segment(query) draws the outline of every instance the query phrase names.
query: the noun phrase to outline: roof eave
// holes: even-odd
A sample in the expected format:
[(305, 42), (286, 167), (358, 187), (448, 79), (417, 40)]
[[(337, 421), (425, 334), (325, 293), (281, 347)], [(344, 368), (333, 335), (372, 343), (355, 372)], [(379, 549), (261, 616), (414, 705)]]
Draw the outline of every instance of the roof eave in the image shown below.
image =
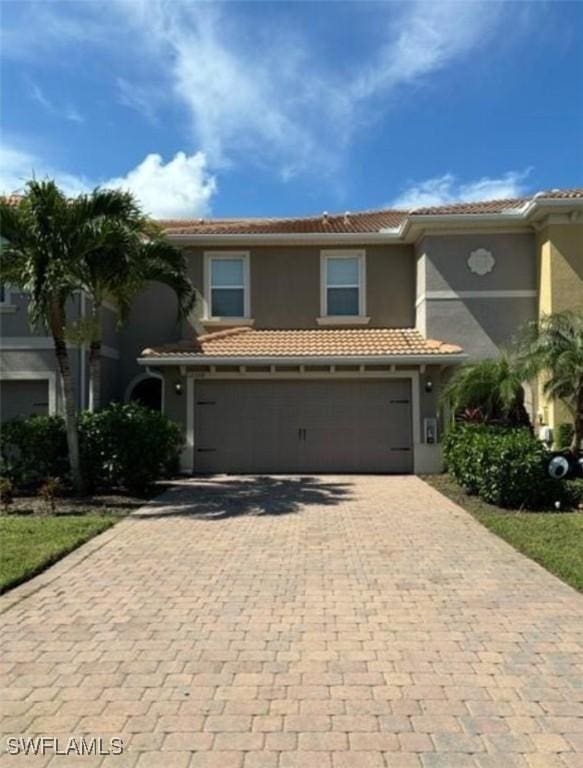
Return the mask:
[(358, 244), (367, 243), (383, 243), (400, 240), (400, 230), (394, 229), (380, 232), (342, 233), (308, 233), (220, 234), (167, 233), (166, 237), (171, 242), (182, 245), (193, 245), (274, 244), (324, 244), (338, 242)]
[(513, 227), (525, 227), (539, 216), (555, 211), (583, 210), (583, 198), (552, 198), (540, 196), (532, 198), (519, 207), (500, 212), (486, 213), (433, 213), (423, 214), (412, 211), (397, 226), (383, 228), (376, 232), (329, 232), (247, 233), (185, 233), (168, 231), (166, 235), (170, 241), (180, 245), (285, 244), (324, 244), (338, 242), (355, 244), (411, 241), (427, 230), (452, 228), (469, 229), (479, 226), (494, 227), (501, 225)]
[(465, 353), (432, 353), (425, 354), (336, 356), (326, 355), (284, 356), (235, 356), (197, 355), (189, 356), (184, 354), (155, 356), (140, 356), (137, 362), (141, 365), (154, 366), (189, 366), (228, 365), (240, 366), (245, 365), (333, 365), (396, 364), (403, 365), (410, 364), (414, 365), (429, 364), (456, 364), (465, 362), (469, 356)]
[(532, 221), (538, 217), (557, 212), (582, 211), (583, 209), (583, 198), (551, 198), (537, 197), (528, 203), (524, 210), (525, 217)]

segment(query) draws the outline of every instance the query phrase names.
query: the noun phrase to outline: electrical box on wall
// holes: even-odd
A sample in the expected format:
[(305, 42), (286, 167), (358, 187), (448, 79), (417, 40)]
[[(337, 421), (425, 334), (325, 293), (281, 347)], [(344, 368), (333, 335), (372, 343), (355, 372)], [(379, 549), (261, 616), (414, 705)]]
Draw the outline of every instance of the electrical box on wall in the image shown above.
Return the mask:
[(437, 443), (437, 418), (433, 417), (425, 417), (424, 420), (424, 442), (427, 444), (433, 444)]

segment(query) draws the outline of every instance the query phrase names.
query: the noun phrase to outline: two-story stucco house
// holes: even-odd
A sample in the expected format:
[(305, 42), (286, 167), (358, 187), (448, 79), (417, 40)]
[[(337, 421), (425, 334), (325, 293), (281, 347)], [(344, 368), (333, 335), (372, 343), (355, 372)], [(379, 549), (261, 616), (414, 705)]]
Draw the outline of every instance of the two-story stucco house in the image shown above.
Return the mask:
[[(189, 472), (430, 472), (440, 469), (440, 390), (455, 365), (494, 355), (511, 342), (522, 325), (543, 313), (583, 307), (583, 189), (543, 192), (529, 198), (468, 203), (407, 211), (386, 210), (291, 219), (217, 219), (162, 222), (170, 240), (187, 252), (190, 275), (199, 295), (196, 308), (189, 321), (177, 325), (175, 300), (167, 288), (153, 284), (136, 302), (129, 325), (118, 330), (114, 306), (104, 309), (104, 401), (139, 399), (160, 407), (183, 427), (186, 440), (182, 467)], [(1, 397), (2, 417), (58, 410), (60, 399), (49, 338), (28, 331), (24, 296), (7, 287), (1, 297), (2, 344)], [(555, 427), (561, 419), (560, 409), (533, 386), (527, 396), (532, 418)], [(73, 349), (80, 407), (87, 404), (87, 350)], [(77, 317), (85, 312), (85, 298), (78, 295), (70, 312)]]

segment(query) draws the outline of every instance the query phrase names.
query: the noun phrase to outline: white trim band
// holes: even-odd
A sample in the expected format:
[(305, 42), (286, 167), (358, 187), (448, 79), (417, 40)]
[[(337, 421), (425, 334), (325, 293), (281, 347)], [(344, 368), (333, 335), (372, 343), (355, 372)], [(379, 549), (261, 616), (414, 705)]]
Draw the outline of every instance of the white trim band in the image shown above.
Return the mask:
[(464, 291), (444, 290), (427, 291), (416, 299), (415, 305), (417, 306), (427, 300), (451, 300), (476, 299), (505, 299), (528, 298), (536, 298), (537, 294), (536, 289), (517, 289), (513, 290), (468, 290)]
[(140, 365), (156, 367), (163, 366), (171, 366), (228, 365), (234, 366), (273, 365), (285, 366), (308, 365), (384, 365), (392, 364), (411, 365), (432, 364), (436, 365), (455, 364), (466, 361), (467, 357), (466, 353), (452, 353), (450, 354), (384, 355), (337, 356), (322, 355), (302, 356), (241, 356), (223, 357), (208, 355), (198, 355), (189, 357), (185, 355), (170, 355), (162, 357), (139, 357), (137, 361)]
[[(50, 350), (54, 349), (54, 343), (52, 337), (44, 336), (30, 336), (26, 337), (4, 337), (0, 338), (0, 351), (19, 350), (25, 351), (42, 350)], [(101, 345), (101, 357), (116, 359), (120, 359), (120, 353), (118, 349), (107, 345)], [(76, 349), (80, 346), (76, 344), (67, 343), (67, 348)]]

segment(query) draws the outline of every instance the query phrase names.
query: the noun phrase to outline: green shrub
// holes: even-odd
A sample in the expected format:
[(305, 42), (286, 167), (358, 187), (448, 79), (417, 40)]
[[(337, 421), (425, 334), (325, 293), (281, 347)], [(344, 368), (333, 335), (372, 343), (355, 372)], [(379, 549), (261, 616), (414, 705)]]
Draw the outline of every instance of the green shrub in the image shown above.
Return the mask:
[(519, 428), (498, 428), (481, 425), (455, 427), (447, 436), (444, 442), (445, 457), (448, 469), (453, 478), (470, 494), (477, 494), (485, 501), (504, 508), (552, 509), (557, 501), (565, 508), (572, 503), (572, 491), (563, 481), (554, 480), (548, 476), (546, 469), (547, 450), (542, 442), (535, 438), (529, 429)]
[(479, 482), (482, 475), (486, 444), (490, 435), (494, 434), (499, 428), (475, 424), (458, 424), (455, 428), (451, 429), (446, 435), (443, 442), (444, 456), (448, 471), (456, 481), (469, 494), (474, 495), (479, 493)]
[[(177, 471), (182, 439), (180, 428), (160, 413), (136, 404), (124, 405), (114, 404), (96, 413), (84, 412), (79, 415), (79, 433), (81, 458), (84, 475), (89, 487), (124, 487), (133, 492), (143, 491), (154, 481)], [(69, 472), (64, 422), (61, 416), (35, 417), (15, 420), (2, 426), (2, 473), (20, 487), (37, 485), (48, 477), (68, 477)]]
[(583, 478), (574, 478), (576, 479), (567, 480), (566, 483), (567, 488), (570, 498), (571, 505), (576, 508), (580, 506), (583, 507)]
[(558, 426), (556, 440), (557, 447), (560, 449), (565, 449), (570, 448), (574, 433), (574, 424), (566, 422), (568, 423), (562, 423)]
[(37, 416), (24, 419), (17, 419), (4, 423), (2, 427), (1, 455), (2, 459), (2, 474), (11, 479), (16, 486), (25, 487), (36, 485), (49, 476), (65, 476), (68, 472), (68, 453), (64, 422), (61, 416)]
[(127, 405), (114, 404), (96, 413), (83, 413), (80, 420), (80, 431), (83, 467), (89, 482), (96, 485), (122, 486), (132, 491), (143, 491), (154, 481), (177, 471), (180, 450), (182, 445), (182, 437), (179, 427), (160, 413), (134, 403)]

